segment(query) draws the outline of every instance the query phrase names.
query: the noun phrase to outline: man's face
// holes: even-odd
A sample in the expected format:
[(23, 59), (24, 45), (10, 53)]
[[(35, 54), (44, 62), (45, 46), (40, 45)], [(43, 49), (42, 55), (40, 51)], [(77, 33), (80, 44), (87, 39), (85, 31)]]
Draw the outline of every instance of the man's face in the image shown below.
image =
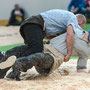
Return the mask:
[(83, 18), (81, 18), (77, 17), (78, 23), (81, 28), (83, 28), (85, 26), (86, 22), (84, 22)]
[(81, 27), (82, 29), (85, 25), (85, 23), (82, 23), (78, 25)]
[(15, 9), (18, 10), (21, 8), (17, 5), (15, 5)]

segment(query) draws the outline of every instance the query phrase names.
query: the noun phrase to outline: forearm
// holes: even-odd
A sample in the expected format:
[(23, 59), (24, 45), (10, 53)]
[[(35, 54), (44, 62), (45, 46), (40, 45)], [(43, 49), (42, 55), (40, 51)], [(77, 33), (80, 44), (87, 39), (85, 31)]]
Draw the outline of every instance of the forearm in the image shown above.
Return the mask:
[(72, 53), (72, 51), (74, 40), (74, 34), (72, 25), (69, 25), (67, 28), (67, 36), (66, 40), (67, 50), (67, 54), (64, 60), (65, 62), (69, 61), (70, 57)]
[(72, 52), (73, 45), (74, 41), (74, 35), (67, 34), (67, 38), (66, 42), (67, 46), (67, 54), (71, 56)]
[(67, 55), (70, 55), (71, 57), (72, 51), (74, 40), (74, 35), (73, 28), (70, 24), (67, 28), (67, 37), (66, 41), (67, 49)]

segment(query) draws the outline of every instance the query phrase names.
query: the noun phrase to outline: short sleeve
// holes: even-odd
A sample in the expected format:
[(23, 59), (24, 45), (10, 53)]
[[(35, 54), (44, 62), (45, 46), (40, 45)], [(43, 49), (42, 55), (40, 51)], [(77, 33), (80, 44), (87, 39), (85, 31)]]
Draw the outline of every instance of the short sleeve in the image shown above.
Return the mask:
[(77, 19), (75, 15), (72, 15), (70, 19), (68, 20), (67, 25), (68, 27), (68, 25), (72, 25), (74, 31), (74, 33), (77, 27), (78, 27), (78, 23)]

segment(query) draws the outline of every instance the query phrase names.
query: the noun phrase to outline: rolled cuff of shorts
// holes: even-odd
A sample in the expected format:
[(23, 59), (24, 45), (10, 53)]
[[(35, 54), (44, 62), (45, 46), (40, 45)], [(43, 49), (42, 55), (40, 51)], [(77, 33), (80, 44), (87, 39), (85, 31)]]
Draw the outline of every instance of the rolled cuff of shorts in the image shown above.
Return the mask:
[(77, 70), (82, 69), (86, 69), (88, 67), (83, 67), (77, 66)]

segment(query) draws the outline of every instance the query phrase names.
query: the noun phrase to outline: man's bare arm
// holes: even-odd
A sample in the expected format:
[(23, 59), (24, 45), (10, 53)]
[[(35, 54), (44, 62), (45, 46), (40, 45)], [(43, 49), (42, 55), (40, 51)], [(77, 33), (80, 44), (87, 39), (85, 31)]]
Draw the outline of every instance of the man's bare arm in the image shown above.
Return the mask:
[(67, 49), (67, 54), (64, 60), (66, 62), (67, 60), (68, 62), (72, 53), (72, 51), (74, 40), (74, 33), (72, 25), (69, 25), (67, 28), (67, 35), (66, 39)]

